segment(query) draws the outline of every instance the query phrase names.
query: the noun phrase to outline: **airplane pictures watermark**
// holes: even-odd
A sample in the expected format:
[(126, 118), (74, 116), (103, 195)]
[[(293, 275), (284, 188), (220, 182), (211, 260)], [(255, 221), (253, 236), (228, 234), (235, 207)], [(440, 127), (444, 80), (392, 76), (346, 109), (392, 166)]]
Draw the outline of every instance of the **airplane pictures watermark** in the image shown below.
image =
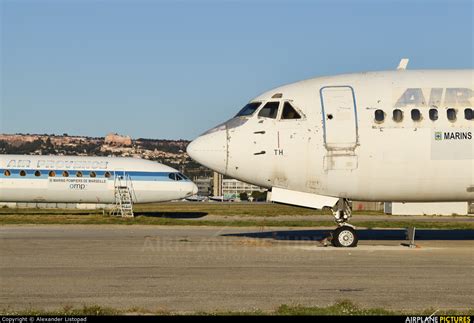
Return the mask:
[(405, 320), (405, 323), (472, 323), (471, 317), (466, 315), (467, 316), (461, 315), (450, 315), (434, 316), (434, 314), (439, 311), (436, 311), (436, 312), (429, 316), (423, 317), (425, 316), (407, 316)]

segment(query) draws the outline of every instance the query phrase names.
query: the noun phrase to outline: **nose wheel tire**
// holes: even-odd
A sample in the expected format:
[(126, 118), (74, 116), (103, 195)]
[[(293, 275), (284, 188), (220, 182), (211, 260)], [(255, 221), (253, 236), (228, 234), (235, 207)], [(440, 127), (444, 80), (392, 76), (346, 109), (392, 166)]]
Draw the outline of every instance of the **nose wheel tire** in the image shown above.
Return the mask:
[(333, 246), (338, 247), (346, 247), (344, 248), (352, 247), (356, 247), (358, 242), (358, 238), (356, 232), (353, 228), (349, 226), (344, 225), (339, 227), (333, 232), (332, 242)]

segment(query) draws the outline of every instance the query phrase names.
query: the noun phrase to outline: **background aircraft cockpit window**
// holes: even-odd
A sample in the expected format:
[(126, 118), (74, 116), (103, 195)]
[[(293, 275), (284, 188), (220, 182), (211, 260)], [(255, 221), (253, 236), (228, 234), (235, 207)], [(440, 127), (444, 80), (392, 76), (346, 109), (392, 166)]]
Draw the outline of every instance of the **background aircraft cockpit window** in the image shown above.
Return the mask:
[(438, 110), (436, 109), (430, 109), (429, 112), (429, 116), (430, 120), (435, 121), (438, 119)]
[(50, 171), (48, 174), (49, 177), (55, 177), (56, 175), (55, 171)]
[(4, 172), (4, 176), (8, 176), (7, 177), (11, 175), (11, 174), (9, 170), (5, 170)]
[(169, 178), (175, 181), (177, 180), (177, 178), (175, 173), (170, 173), (169, 176)]
[(188, 177), (181, 173), (178, 173), (179, 177), (180, 176), (185, 180), (189, 180)]
[(399, 109), (395, 109), (393, 112), (393, 120), (396, 122), (401, 122), (403, 119), (403, 112)]
[(285, 102), (283, 108), (281, 119), (301, 119), (301, 117), (300, 115), (293, 107), (289, 102)]
[(385, 114), (383, 110), (379, 109), (377, 109), (374, 114), (375, 120), (378, 122), (383, 122), (385, 118)]
[(447, 117), (449, 121), (454, 121), (452, 122), (456, 121), (456, 110), (452, 108), (448, 108), (450, 109), (447, 109)]
[(269, 102), (264, 105), (264, 106), (260, 111), (258, 114), (258, 117), (269, 118), (276, 119), (278, 113), (279, 103), (280, 102)]
[(246, 105), (239, 111), (235, 117), (251, 116), (258, 108), (261, 104), (261, 102), (251, 102)]
[(464, 115), (466, 120), (473, 120), (474, 118), (474, 113), (473, 109), (469, 108), (466, 108), (464, 111)]
[(411, 117), (413, 121), (420, 121), (421, 119), (421, 115), (420, 110), (416, 109), (412, 109), (411, 112)]

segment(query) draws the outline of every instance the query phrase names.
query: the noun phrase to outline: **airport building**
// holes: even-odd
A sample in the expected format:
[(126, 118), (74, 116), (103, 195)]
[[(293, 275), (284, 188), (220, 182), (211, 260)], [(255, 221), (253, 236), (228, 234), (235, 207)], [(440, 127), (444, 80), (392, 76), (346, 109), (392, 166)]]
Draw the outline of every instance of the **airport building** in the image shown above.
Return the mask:
[(218, 173), (214, 173), (214, 175), (212, 178), (208, 177), (197, 177), (192, 180), (198, 187), (198, 196), (222, 196), (227, 199), (236, 199), (240, 198), (240, 193), (245, 193), (249, 196), (254, 192), (265, 192), (266, 189), (234, 179), (225, 179), (222, 175)]
[(267, 191), (264, 188), (250, 184), (234, 179), (223, 179), (222, 188), (223, 196), (227, 198), (239, 198), (241, 193), (246, 193), (249, 197), (254, 191), (261, 192)]
[(197, 195), (200, 196), (210, 196), (212, 192), (213, 184), (213, 179), (209, 177), (197, 177), (193, 179), (193, 182), (197, 185), (198, 189), (198, 191)]

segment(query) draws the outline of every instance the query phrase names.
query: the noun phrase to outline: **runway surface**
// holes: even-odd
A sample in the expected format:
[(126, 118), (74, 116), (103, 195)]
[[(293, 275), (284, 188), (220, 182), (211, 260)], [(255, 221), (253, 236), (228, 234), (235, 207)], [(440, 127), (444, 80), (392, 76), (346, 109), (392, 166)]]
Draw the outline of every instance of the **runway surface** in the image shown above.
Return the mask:
[(350, 300), (362, 306), (395, 309), (465, 309), (474, 308), (474, 233), (470, 231), (419, 231), (418, 248), (411, 249), (400, 245), (404, 240), (404, 232), (400, 230), (362, 230), (359, 247), (348, 249), (325, 248), (318, 242), (329, 230), (282, 228), (275, 229), (253, 228), (84, 225), (9, 225), (0, 227), (0, 309), (59, 309), (65, 306), (97, 305), (122, 309), (139, 308), (180, 312), (238, 310), (272, 310), (282, 304), (313, 306), (327, 306), (339, 300)]

